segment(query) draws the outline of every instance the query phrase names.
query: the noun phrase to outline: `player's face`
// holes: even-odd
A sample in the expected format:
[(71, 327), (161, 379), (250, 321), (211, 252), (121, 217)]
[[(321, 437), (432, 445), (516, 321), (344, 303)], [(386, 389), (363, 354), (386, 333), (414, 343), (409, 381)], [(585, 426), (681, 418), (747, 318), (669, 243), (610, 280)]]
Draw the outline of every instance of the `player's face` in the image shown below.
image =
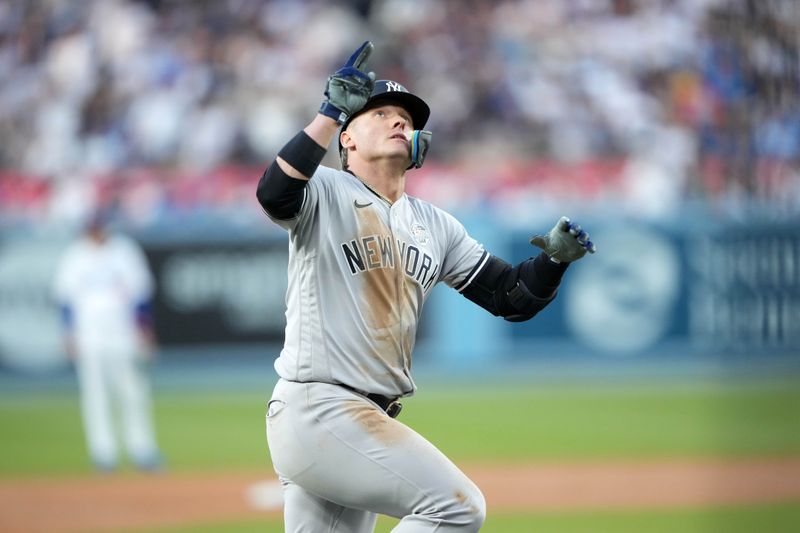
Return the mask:
[(413, 124), (409, 113), (402, 107), (390, 104), (370, 109), (357, 117), (352, 121), (347, 130), (354, 145), (359, 157), (367, 161), (379, 159), (397, 159), (404, 163), (408, 163), (410, 156), (409, 143), (408, 138), (413, 130)]

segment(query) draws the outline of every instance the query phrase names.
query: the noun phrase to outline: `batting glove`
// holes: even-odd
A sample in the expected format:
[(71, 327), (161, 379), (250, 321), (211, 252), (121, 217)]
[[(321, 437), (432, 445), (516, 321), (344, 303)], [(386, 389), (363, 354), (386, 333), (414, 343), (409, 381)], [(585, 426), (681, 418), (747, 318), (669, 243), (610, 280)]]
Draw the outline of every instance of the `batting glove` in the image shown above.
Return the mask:
[(569, 217), (563, 216), (547, 235), (535, 235), (530, 240), (531, 244), (540, 248), (555, 262), (573, 262), (583, 257), (587, 251), (592, 254), (596, 252), (596, 248), (589, 238), (589, 234), (577, 224), (570, 221)]
[(326, 98), (320, 108), (319, 113), (334, 119), (339, 125), (343, 125), (349, 117), (364, 107), (373, 90), (375, 77), (374, 72), (365, 72), (366, 62), (374, 50), (374, 45), (369, 41), (365, 41), (350, 57), (346, 63), (332, 75), (328, 77), (324, 94)]

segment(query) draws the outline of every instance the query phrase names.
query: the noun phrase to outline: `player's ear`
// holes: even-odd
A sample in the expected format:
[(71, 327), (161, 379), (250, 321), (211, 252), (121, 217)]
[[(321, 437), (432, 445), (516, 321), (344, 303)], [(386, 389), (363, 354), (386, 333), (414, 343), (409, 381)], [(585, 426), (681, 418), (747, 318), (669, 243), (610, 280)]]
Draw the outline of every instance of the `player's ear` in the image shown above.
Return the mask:
[(349, 149), (355, 147), (355, 143), (352, 137), (349, 132), (346, 130), (340, 133), (340, 140), (342, 145), (345, 149)]

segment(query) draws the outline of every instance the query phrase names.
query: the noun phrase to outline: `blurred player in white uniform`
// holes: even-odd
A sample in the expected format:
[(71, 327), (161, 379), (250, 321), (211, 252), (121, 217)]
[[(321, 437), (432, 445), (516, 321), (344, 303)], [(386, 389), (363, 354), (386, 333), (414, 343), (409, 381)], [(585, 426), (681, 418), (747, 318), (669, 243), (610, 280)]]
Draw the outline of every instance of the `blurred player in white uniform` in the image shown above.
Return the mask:
[(96, 468), (102, 471), (113, 471), (119, 464), (119, 449), (117, 433), (121, 430), (126, 451), (134, 466), (142, 470), (157, 471), (163, 466), (153, 427), (150, 386), (145, 367), (155, 350), (151, 306), (154, 282), (144, 254), (138, 244), (127, 236), (107, 233), (105, 216), (97, 214), (88, 224), (84, 235), (67, 249), (58, 267), (55, 282), (55, 295), (61, 310), (64, 326), (66, 350), (76, 366), (80, 386), (82, 418), (90, 457)]
[[(568, 264), (595, 250), (586, 233), (564, 216), (548, 234), (535, 236), (531, 242), (545, 251), (513, 267), (485, 250), (455, 218), (430, 204), (404, 194), (406, 170), (422, 166), (432, 135), (423, 129), (430, 112), (424, 101), (393, 80), (377, 80), (363, 70), (373, 46), (368, 41), (328, 80), (323, 105), (312, 122), (283, 148), (259, 181), (257, 197), (268, 216), (289, 232), (289, 276), (285, 346), (274, 366), (280, 378), (274, 390), (267, 413), (267, 436), (273, 465), (283, 485), (285, 528), (288, 533), (372, 533), (378, 513), (401, 518), (394, 532), (475, 532), (485, 519), (485, 501), (478, 487), (431, 443), (396, 418), (400, 411), (399, 398), (413, 394), (416, 388), (411, 375), (413, 346), (423, 305), (436, 282), (444, 282), (491, 313), (514, 322), (531, 318), (552, 300)], [(343, 171), (319, 165), (337, 133)]]

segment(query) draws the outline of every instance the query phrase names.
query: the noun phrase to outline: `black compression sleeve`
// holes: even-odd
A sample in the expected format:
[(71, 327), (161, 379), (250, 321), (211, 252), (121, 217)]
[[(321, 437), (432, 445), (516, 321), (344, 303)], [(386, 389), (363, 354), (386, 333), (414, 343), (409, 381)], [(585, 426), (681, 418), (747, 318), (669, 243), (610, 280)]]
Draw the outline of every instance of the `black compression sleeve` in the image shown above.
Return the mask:
[(465, 288), (456, 287), (463, 296), (485, 309), (496, 316), (501, 316), (502, 312), (497, 307), (495, 300), (495, 293), (504, 280), (512, 269), (511, 265), (499, 258), (490, 255), (481, 270), (474, 277), (471, 283)]
[(304, 176), (309, 178), (312, 177), (323, 158), (326, 152), (326, 148), (321, 146), (303, 131), (300, 131), (297, 135), (288, 142), (280, 151), (277, 155), (280, 157)]
[(263, 174), (258, 184), (257, 191), (257, 198), (262, 207), (273, 217), (278, 219), (287, 220), (294, 218), (301, 210), (305, 187), (308, 180), (292, 178), (283, 171), (275, 160)]
[[(294, 218), (299, 212), (302, 206), (304, 190), (308, 180), (292, 178), (283, 171), (275, 160), (261, 177), (257, 189), (257, 197), (262, 207), (274, 218), (286, 220)], [(280, 150), (278, 156), (305, 177), (312, 177), (326, 153), (326, 149), (318, 144), (304, 131), (301, 131)]]

